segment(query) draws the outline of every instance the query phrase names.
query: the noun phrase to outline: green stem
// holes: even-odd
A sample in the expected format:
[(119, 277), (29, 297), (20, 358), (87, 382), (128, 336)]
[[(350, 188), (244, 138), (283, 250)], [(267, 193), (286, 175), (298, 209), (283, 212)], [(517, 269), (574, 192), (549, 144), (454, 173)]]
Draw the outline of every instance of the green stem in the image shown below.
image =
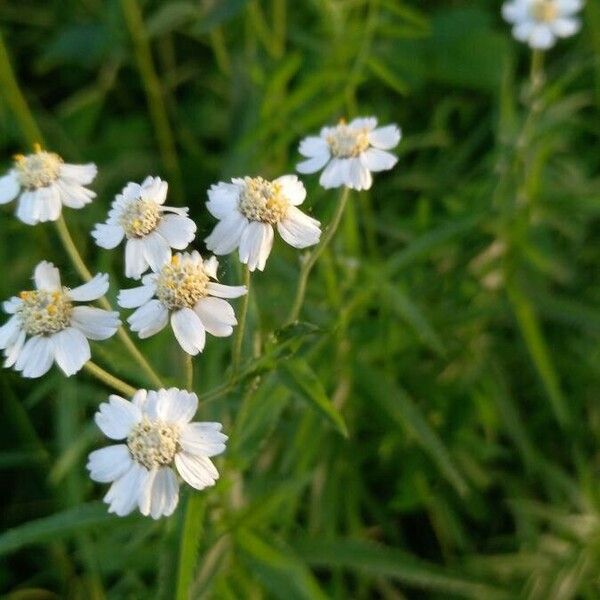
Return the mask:
[(298, 319), (304, 302), (308, 278), (317, 260), (331, 241), (341, 221), (349, 196), (349, 187), (344, 187), (341, 193), (332, 219), (328, 227), (323, 233), (319, 243), (302, 265), (299, 277), (296, 295), (286, 323), (293, 323)]
[[(76, 270), (84, 281), (88, 281), (92, 279), (92, 275), (86, 266), (75, 244), (62, 214), (55, 223), (59, 237)], [(123, 327), (120, 327), (116, 334), (134, 359), (146, 373), (150, 381), (156, 386), (160, 388), (165, 386), (160, 378), (134, 343)], [(105, 296), (97, 300), (104, 310), (113, 311), (112, 306)]]
[(243, 299), (233, 348), (232, 357), (232, 377), (234, 377), (239, 367), (247, 318), (249, 304), (251, 280), (251, 276), (250, 271), (247, 265), (244, 265), (243, 272), (243, 283), (246, 287), (247, 291)]
[(132, 396), (136, 391), (136, 389), (120, 379), (106, 371), (91, 361), (88, 361), (84, 366), (85, 370), (108, 386), (118, 391), (128, 398)]
[(185, 384), (185, 390), (192, 391), (193, 386), (194, 372), (193, 357), (186, 352), (184, 352)]

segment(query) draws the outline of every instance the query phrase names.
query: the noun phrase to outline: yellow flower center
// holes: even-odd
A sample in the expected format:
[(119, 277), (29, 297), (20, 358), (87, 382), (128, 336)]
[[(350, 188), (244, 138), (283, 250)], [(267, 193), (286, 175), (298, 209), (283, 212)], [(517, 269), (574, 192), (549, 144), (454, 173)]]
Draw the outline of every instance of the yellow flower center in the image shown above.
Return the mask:
[(159, 205), (151, 201), (145, 201), (140, 198), (132, 201), (127, 205), (120, 217), (119, 221), (128, 238), (138, 238), (143, 237), (155, 230), (161, 218), (161, 214)]
[(347, 158), (356, 157), (366, 150), (369, 146), (368, 130), (363, 128), (359, 129), (348, 126), (342, 121), (335, 127), (334, 131), (327, 136), (326, 140), (334, 157), (341, 158)]
[(57, 154), (49, 152), (43, 151), (40, 146), (36, 144), (34, 153), (26, 156), (22, 155), (15, 156), (15, 166), (20, 183), (24, 188), (31, 189), (36, 189), (47, 186), (54, 182), (59, 176), (62, 160)]
[(157, 296), (161, 303), (169, 309), (193, 308), (198, 301), (208, 295), (207, 287), (209, 279), (202, 266), (196, 263), (181, 260), (180, 255), (174, 255), (169, 263), (163, 266), (157, 279)]
[(239, 204), (239, 208), (243, 215), (249, 220), (272, 224), (276, 224), (286, 216), (289, 206), (288, 200), (283, 195), (280, 183), (267, 181), (261, 177), (252, 178), (244, 177), (245, 187), (240, 197)]
[(558, 17), (559, 11), (557, 3), (553, 0), (536, 0), (532, 7), (532, 12), (534, 17), (537, 21), (546, 23), (554, 21)]
[(22, 302), (17, 312), (23, 328), (28, 335), (47, 335), (59, 332), (70, 325), (72, 309), (72, 305), (67, 295), (62, 291), (34, 290), (36, 291), (24, 291), (19, 294)]
[(134, 460), (150, 470), (162, 466), (171, 464), (179, 448), (180, 433), (177, 426), (159, 421), (153, 421), (144, 417), (131, 431), (127, 439), (127, 445)]

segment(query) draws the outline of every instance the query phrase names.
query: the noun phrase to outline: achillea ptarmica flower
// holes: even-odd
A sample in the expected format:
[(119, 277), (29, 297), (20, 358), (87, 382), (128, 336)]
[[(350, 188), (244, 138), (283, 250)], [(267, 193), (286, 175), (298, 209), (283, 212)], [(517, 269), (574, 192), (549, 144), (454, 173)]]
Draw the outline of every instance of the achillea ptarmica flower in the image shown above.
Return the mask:
[(113, 483), (103, 499), (109, 506), (109, 511), (123, 517), (138, 508), (142, 514), (156, 519), (173, 514), (178, 503), (179, 485), (177, 474), (194, 489), (201, 490), (214, 484), (220, 475), (209, 457), (221, 454), (225, 449), (226, 436), (221, 432), (222, 424), (213, 422), (191, 422), (199, 404), (196, 394), (175, 388), (154, 391), (138, 390), (130, 402), (116, 395), (110, 395), (108, 403), (102, 403), (95, 417), (96, 424), (109, 439), (123, 442), (91, 452), (87, 465), (92, 480), (102, 483)]
[(36, 144), (34, 153), (27, 155), (17, 155), (12, 169), (4, 176), (0, 178), (0, 204), (8, 203), (18, 196), (17, 217), (26, 224), (34, 225), (40, 222), (55, 221), (60, 217), (63, 205), (78, 209), (91, 202), (96, 193), (84, 187), (92, 182), (97, 173), (97, 166), (92, 163), (81, 165), (68, 164), (57, 154), (43, 150)]
[(81, 286), (71, 289), (62, 286), (58, 269), (50, 262), (44, 261), (38, 264), (34, 272), (35, 290), (25, 291), (3, 303), (4, 311), (12, 315), (6, 324), (0, 328), (0, 349), (4, 350), (5, 367), (14, 367), (23, 377), (36, 378), (45, 374), (55, 361), (67, 377), (79, 371), (91, 356), (88, 339), (103, 340), (112, 336), (120, 325), (119, 314), (90, 306), (76, 306), (73, 302), (83, 302), (96, 300), (105, 294), (109, 286), (107, 274), (99, 274)]
[(134, 183), (127, 184), (114, 200), (105, 223), (97, 224), (92, 234), (99, 246), (108, 249), (114, 248), (126, 237), (125, 262), (125, 276), (137, 279), (149, 268), (156, 270), (171, 257), (171, 248), (182, 250), (193, 240), (196, 229), (195, 223), (187, 217), (188, 209), (165, 206), (168, 184), (159, 178), (147, 177), (141, 185)]
[(583, 6), (582, 0), (511, 0), (503, 5), (502, 10), (503, 18), (513, 25), (512, 33), (517, 40), (528, 43), (530, 47), (544, 50), (553, 46), (558, 38), (570, 37), (579, 31), (581, 24), (580, 20), (574, 16)]
[(377, 120), (374, 116), (365, 118), (357, 118), (348, 123), (342, 120), (336, 126), (322, 128), (319, 136), (309, 136), (302, 140), (298, 152), (308, 159), (296, 165), (297, 171), (304, 174), (316, 172), (324, 168), (319, 181), (322, 187), (328, 189), (344, 186), (357, 190), (368, 190), (372, 184), (372, 172), (378, 172), (392, 169), (398, 160), (396, 156), (386, 151), (395, 147), (401, 139), (401, 130), (394, 124), (377, 128)]
[(319, 221), (305, 214), (296, 207), (302, 204), (306, 196), (305, 188), (295, 175), (286, 175), (271, 181), (258, 177), (233, 178), (230, 183), (220, 182), (209, 189), (207, 207), (210, 213), (220, 221), (205, 241), (208, 249), (219, 255), (225, 255), (238, 248), (240, 261), (248, 265), (249, 271), (263, 270), (273, 245), (275, 225), (281, 237), (294, 248), (304, 248), (317, 244), (321, 233)]
[(139, 334), (139, 338), (147, 338), (161, 331), (166, 325), (169, 319), (176, 338), (184, 351), (191, 355), (196, 355), (204, 349), (206, 332), (218, 337), (230, 337), (237, 322), (232, 306), (222, 298), (236, 298), (247, 293), (246, 286), (226, 286), (210, 280), (217, 278), (218, 261), (214, 256), (204, 262), (197, 250), (191, 253), (177, 253), (157, 271), (146, 275), (142, 279), (143, 286), (121, 291), (117, 301), (122, 308), (138, 308), (128, 319), (131, 329)]

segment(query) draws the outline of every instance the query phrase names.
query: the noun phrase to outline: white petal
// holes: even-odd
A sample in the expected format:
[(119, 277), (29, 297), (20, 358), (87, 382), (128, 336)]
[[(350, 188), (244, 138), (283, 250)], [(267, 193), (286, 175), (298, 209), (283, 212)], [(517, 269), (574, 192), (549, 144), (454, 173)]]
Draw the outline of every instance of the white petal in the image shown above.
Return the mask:
[(544, 24), (538, 24), (534, 26), (529, 39), (529, 44), (532, 48), (541, 49), (547, 49), (553, 46), (555, 42), (555, 37), (550, 27)]
[(91, 353), (89, 343), (84, 335), (79, 330), (72, 327), (67, 328), (51, 336), (52, 344), (54, 348), (54, 355), (56, 362), (66, 376), (70, 376), (78, 372), (91, 357)]
[(208, 282), (207, 288), (209, 295), (218, 297), (223, 298), (237, 298), (246, 294), (248, 289), (244, 286), (233, 286), (225, 285), (213, 282)]
[(527, 42), (532, 32), (534, 27), (534, 23), (530, 20), (526, 21), (520, 22), (515, 25), (512, 30), (513, 35), (518, 41)]
[(237, 211), (241, 190), (240, 186), (232, 183), (219, 182), (218, 184), (212, 185), (208, 192), (209, 199), (206, 206), (210, 213), (219, 220), (224, 219), (233, 213)]
[(370, 148), (360, 155), (360, 160), (366, 168), (373, 172), (378, 172), (392, 169), (398, 160), (396, 156), (383, 150), (375, 148)]
[(19, 359), (23, 348), (25, 343), (26, 335), (25, 331), (21, 330), (16, 339), (9, 347), (8, 345), (4, 351), (5, 361), (4, 366), (8, 368), (14, 365)]
[(180, 475), (189, 485), (196, 489), (201, 490), (207, 487), (214, 485), (219, 476), (218, 472), (209, 458), (201, 456), (189, 454), (185, 452), (178, 452), (175, 457), (175, 464)]
[(582, 0), (556, 0), (558, 4), (560, 11), (562, 15), (571, 15), (577, 12), (582, 8), (584, 4)]
[(318, 171), (324, 167), (331, 158), (329, 152), (309, 159), (296, 164), (296, 169), (299, 173), (306, 174), (310, 174)]
[(146, 516), (150, 515), (153, 519), (157, 519), (163, 516), (170, 516), (174, 511), (178, 503), (179, 493), (179, 486), (175, 474), (171, 468), (167, 467), (163, 467), (150, 472), (143, 487), (140, 491), (139, 504), (140, 513)]
[(39, 212), (40, 206), (37, 200), (37, 190), (33, 191), (26, 191), (22, 193), (18, 200), (16, 214), (17, 218), (29, 225), (35, 225), (39, 220)]
[(185, 425), (192, 419), (198, 408), (198, 399), (195, 393), (175, 388), (157, 390), (156, 410), (157, 418), (163, 421)]
[(36, 378), (45, 374), (51, 367), (54, 359), (53, 352), (53, 348), (51, 338), (43, 336), (34, 336), (27, 341), (22, 348), (15, 366), (16, 371), (21, 371), (22, 376), (28, 378)]
[(137, 287), (120, 291), (117, 298), (117, 301), (120, 306), (124, 308), (137, 308), (148, 302), (155, 294), (156, 288), (154, 284), (150, 285), (144, 285)]
[(58, 179), (56, 183), (61, 201), (64, 205), (75, 209), (79, 209), (90, 203), (96, 196), (95, 192), (91, 191), (72, 180), (64, 179)]
[(109, 402), (101, 403), (94, 417), (95, 423), (108, 438), (116, 440), (121, 440), (126, 438), (134, 426), (141, 421), (142, 415), (139, 407), (117, 395), (109, 395)]
[(217, 279), (217, 272), (219, 264), (216, 256), (212, 255), (209, 259), (203, 261), (203, 267), (206, 274), (213, 279)]
[(9, 314), (15, 314), (19, 308), (22, 304), (22, 300), (14, 295), (8, 300), (2, 303), (3, 310)]
[(124, 231), (122, 227), (118, 225), (114, 225), (103, 223), (98, 223), (95, 227), (91, 234), (94, 238), (98, 246), (107, 249), (114, 249), (123, 239), (124, 235)]
[(146, 402), (148, 394), (148, 391), (144, 389), (138, 389), (134, 394), (131, 400), (132, 404), (137, 407), (142, 411)]
[(13, 344), (17, 339), (21, 330), (21, 324), (20, 319), (17, 315), (13, 315), (0, 329), (0, 349), (4, 349)]
[(138, 280), (144, 272), (148, 269), (149, 265), (145, 257), (144, 247), (142, 239), (128, 239), (126, 243), (125, 252), (125, 275)]
[(581, 23), (579, 19), (566, 17), (557, 19), (551, 23), (550, 22), (550, 27), (555, 35), (559, 37), (568, 37), (573, 35), (578, 32), (581, 26)]
[(249, 221), (244, 216), (236, 210), (217, 224), (210, 235), (205, 240), (207, 249), (218, 255), (223, 255), (232, 252), (239, 244), (242, 233)]
[(119, 312), (113, 312), (90, 306), (77, 306), (72, 309), (71, 324), (82, 332), (88, 339), (97, 340), (104, 340), (109, 338), (116, 333), (120, 325), (119, 316)]
[(173, 311), (171, 318), (171, 324), (176, 338), (183, 350), (191, 355), (195, 355), (203, 350), (205, 343), (205, 329), (198, 315), (191, 308), (184, 308), (179, 310)]
[(166, 240), (170, 247), (181, 250), (186, 248), (188, 244), (193, 241), (196, 230), (196, 224), (190, 218), (174, 214), (168, 214), (163, 216), (156, 231)]
[(127, 445), (123, 444), (117, 444), (93, 451), (89, 455), (86, 467), (90, 474), (90, 478), (97, 482), (106, 483), (114, 481), (122, 476), (128, 471), (132, 464), (131, 456)]
[(134, 332), (138, 332), (139, 337), (143, 339), (147, 338), (162, 330), (168, 322), (168, 311), (159, 300), (154, 299), (141, 306), (127, 320)]
[(274, 236), (273, 228), (270, 224), (253, 221), (244, 229), (240, 240), (239, 251), (239, 257), (241, 262), (248, 265), (250, 271), (257, 269), (262, 271), (265, 265), (272, 248)]
[(152, 270), (156, 272), (160, 270), (161, 267), (171, 259), (171, 250), (166, 239), (160, 235), (155, 231), (141, 239), (145, 259)]
[(305, 138), (300, 142), (299, 149), (300, 154), (308, 158), (320, 157), (324, 155), (329, 156), (330, 150), (326, 140), (318, 136), (310, 136)]
[(372, 177), (370, 171), (363, 163), (361, 157), (358, 157), (350, 159), (349, 175), (351, 181), (347, 184), (350, 188), (358, 190), (365, 190), (370, 189), (372, 182)]
[(350, 183), (349, 171), (350, 163), (349, 159), (343, 159), (333, 158), (321, 174), (319, 181), (322, 187), (326, 189), (336, 188)]
[(71, 299), (75, 301), (92, 301), (100, 298), (109, 290), (109, 281), (108, 274), (100, 273), (94, 276), (91, 280), (80, 286), (69, 290), (68, 294)]
[(60, 192), (57, 186), (53, 184), (46, 187), (40, 188), (37, 191), (36, 199), (39, 223), (40, 222), (56, 221), (60, 216), (62, 207)]
[(321, 235), (320, 222), (305, 214), (295, 207), (290, 207), (285, 219), (279, 222), (277, 226), (279, 234), (287, 243), (296, 248), (303, 248), (314, 245), (318, 243)]
[(377, 126), (377, 119), (374, 117), (359, 117), (352, 120), (348, 125), (350, 128), (361, 129), (374, 130)]
[(516, 23), (524, 21), (530, 17), (530, 7), (527, 2), (519, 1), (512, 2), (506, 2), (502, 7), (502, 14), (505, 20), (511, 23)]
[(0, 204), (4, 204), (13, 200), (18, 194), (20, 190), (20, 185), (17, 174), (13, 169), (7, 174), (0, 178)]
[(210, 457), (221, 454), (226, 448), (225, 443), (228, 437), (220, 431), (221, 427), (220, 423), (195, 422), (197, 423), (190, 423), (185, 427), (181, 431), (180, 443), (183, 450), (190, 454)]
[(108, 513), (114, 513), (120, 516), (125, 516), (130, 513), (137, 507), (141, 491), (149, 474), (147, 470), (136, 462), (132, 462), (130, 469), (120, 478), (112, 484), (103, 500), (109, 505)]
[(97, 166), (93, 163), (79, 165), (64, 163), (62, 163), (60, 175), (65, 178), (73, 180), (73, 181), (82, 185), (86, 185), (92, 182), (96, 176), (97, 172)]
[(143, 200), (154, 202), (160, 205), (164, 204), (167, 195), (168, 187), (168, 183), (158, 177), (148, 177), (143, 183), (141, 187), (140, 196)]
[(378, 128), (369, 133), (369, 141), (372, 146), (384, 150), (394, 148), (399, 142), (401, 138), (401, 130), (395, 125), (389, 125), (387, 126)]
[(194, 308), (195, 312), (200, 318), (204, 327), (208, 333), (217, 337), (226, 337), (231, 335), (233, 331), (232, 326), (238, 324), (233, 309), (229, 303), (219, 298), (207, 297), (197, 302)]
[(293, 205), (301, 205), (306, 197), (306, 190), (303, 184), (296, 175), (285, 175), (274, 180), (281, 185), (283, 194), (288, 201)]
[(34, 273), (34, 280), (36, 289), (51, 291), (60, 291), (62, 288), (59, 270), (51, 262), (43, 261), (36, 266)]

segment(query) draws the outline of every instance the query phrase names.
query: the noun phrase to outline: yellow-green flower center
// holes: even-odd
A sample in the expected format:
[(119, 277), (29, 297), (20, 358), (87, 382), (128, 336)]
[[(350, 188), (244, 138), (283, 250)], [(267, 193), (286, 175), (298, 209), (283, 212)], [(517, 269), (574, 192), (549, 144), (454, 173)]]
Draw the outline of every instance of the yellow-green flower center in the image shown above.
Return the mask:
[(36, 189), (48, 186), (58, 179), (62, 162), (61, 157), (54, 153), (43, 151), (39, 145), (36, 145), (34, 153), (26, 156), (22, 155), (15, 156), (15, 166), (20, 184), (25, 188), (30, 189)]
[(126, 206), (121, 215), (119, 221), (128, 238), (136, 238), (143, 237), (155, 230), (160, 220), (161, 214), (159, 205), (154, 202), (144, 200), (140, 198), (132, 201)]
[(134, 460), (149, 470), (171, 464), (179, 448), (180, 431), (176, 425), (158, 421), (152, 421), (144, 417), (131, 431), (127, 439), (127, 445)]
[(289, 206), (289, 201), (283, 196), (281, 185), (277, 182), (271, 182), (259, 177), (254, 178), (244, 177), (245, 186), (240, 196), (239, 203), (239, 209), (246, 218), (252, 221), (257, 221), (274, 225), (280, 221), (286, 216)]
[(157, 296), (161, 303), (169, 309), (193, 308), (200, 299), (208, 295), (207, 287), (209, 279), (202, 266), (196, 263), (182, 260), (179, 255), (174, 255), (169, 263), (162, 268), (157, 279)]
[(67, 295), (62, 291), (34, 290), (36, 291), (24, 291), (19, 294), (22, 302), (17, 312), (23, 328), (28, 335), (47, 335), (59, 332), (70, 325), (72, 309), (72, 304)]
[(332, 156), (339, 158), (349, 158), (358, 156), (369, 147), (369, 143), (368, 130), (363, 128), (354, 128), (347, 125), (341, 121), (327, 137), (326, 140), (329, 146)]
[(532, 12), (534, 17), (537, 21), (546, 23), (554, 21), (558, 17), (559, 11), (557, 3), (553, 0), (536, 0), (532, 7)]

